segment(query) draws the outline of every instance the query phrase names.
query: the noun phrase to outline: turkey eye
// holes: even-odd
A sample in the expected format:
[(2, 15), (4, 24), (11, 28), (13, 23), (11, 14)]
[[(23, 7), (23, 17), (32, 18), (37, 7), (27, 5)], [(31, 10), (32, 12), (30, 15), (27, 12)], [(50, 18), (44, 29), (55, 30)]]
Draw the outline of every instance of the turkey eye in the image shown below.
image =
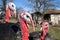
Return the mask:
[(14, 5), (11, 6), (14, 7)]
[(27, 15), (26, 16), (27, 18), (31, 18)]
[(48, 24), (44, 25), (47, 26), (47, 25)]

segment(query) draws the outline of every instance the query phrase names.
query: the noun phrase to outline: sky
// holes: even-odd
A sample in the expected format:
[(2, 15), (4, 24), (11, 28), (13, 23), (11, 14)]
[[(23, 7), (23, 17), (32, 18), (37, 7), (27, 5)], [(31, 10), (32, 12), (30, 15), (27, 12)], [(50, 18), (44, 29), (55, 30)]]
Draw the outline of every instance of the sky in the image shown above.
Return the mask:
[[(32, 2), (28, 2), (28, 0), (14, 0), (14, 4), (15, 3), (17, 7), (22, 7), (23, 9), (29, 11), (27, 10), (31, 11), (33, 9), (25, 5), (30, 5), (28, 4)], [(56, 0), (52, 2), (56, 5), (56, 9), (60, 10), (60, 0)]]
[(31, 9), (32, 8), (28, 7), (29, 3), (32, 3), (27, 1), (29, 0), (14, 0), (14, 2), (18, 8), (21, 7), (25, 10), (28, 10), (26, 11), (31, 10)]
[[(29, 0), (15, 0), (13, 1), (17, 7), (18, 8), (22, 7), (24, 10), (31, 11), (32, 9), (33, 8), (29, 7), (30, 5), (28, 4), (32, 3), (27, 1)], [(60, 0), (56, 0), (51, 3), (54, 3), (56, 5), (56, 9), (60, 10)], [(1, 4), (1, 0), (0, 0), (0, 4)]]

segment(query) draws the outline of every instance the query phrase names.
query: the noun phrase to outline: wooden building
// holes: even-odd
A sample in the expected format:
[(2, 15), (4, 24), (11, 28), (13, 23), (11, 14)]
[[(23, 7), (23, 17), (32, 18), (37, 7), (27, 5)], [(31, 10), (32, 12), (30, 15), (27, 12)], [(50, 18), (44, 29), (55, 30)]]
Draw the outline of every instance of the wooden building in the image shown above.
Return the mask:
[(45, 11), (44, 15), (44, 19), (49, 21), (50, 22), (54, 25), (56, 24), (60, 24), (60, 10), (53, 10), (55, 9), (51, 10)]

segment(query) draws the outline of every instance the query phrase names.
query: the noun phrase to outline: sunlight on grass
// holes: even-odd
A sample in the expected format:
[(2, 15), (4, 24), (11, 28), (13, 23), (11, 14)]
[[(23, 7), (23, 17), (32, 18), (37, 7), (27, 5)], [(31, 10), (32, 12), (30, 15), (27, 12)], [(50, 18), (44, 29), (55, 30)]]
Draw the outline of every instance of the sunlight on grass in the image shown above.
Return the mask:
[[(35, 26), (35, 31), (40, 31), (41, 26), (40, 28), (40, 26), (36, 27)], [(30, 28), (29, 31), (32, 32), (33, 32), (32, 26), (30, 24)]]
[(52, 27), (52, 29), (51, 27), (49, 32), (55, 39), (60, 40), (60, 27)]
[[(52, 37), (53, 35), (53, 39), (54, 37), (55, 39), (60, 40), (60, 27), (52, 27), (49, 29), (49, 33)], [(38, 26), (34, 28), (36, 28), (36, 31), (40, 31), (40, 28), (42, 27)], [(34, 32), (32, 30), (31, 24), (30, 27), (30, 32)]]
[(10, 19), (11, 24), (12, 23), (16, 23), (18, 21), (15, 19)]

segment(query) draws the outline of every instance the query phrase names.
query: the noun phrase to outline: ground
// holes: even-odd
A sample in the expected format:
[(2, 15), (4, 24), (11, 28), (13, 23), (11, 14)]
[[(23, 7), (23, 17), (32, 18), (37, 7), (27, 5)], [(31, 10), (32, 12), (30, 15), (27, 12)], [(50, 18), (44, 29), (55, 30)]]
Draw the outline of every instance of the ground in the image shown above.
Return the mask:
[(60, 25), (59, 27), (55, 26), (57, 27), (51, 27), (49, 31), (50, 35), (52, 35), (55, 39), (60, 40)]
[[(11, 28), (11, 24), (10, 26), (8, 25), (9, 26), (4, 26), (4, 24), (1, 25), (1, 22), (0, 25), (0, 40), (17, 40), (14, 38), (16, 38), (15, 34), (16, 35), (12, 29)], [(49, 30), (49, 34), (52, 36), (54, 36), (52, 37), (58, 40), (60, 40), (60, 26), (51, 26)], [(37, 26), (36, 29), (36, 31), (40, 31), (40, 26)], [(14, 20), (10, 20), (11, 23), (16, 23), (17, 21), (13, 19)], [(32, 27), (30, 27), (30, 32), (34, 32), (32, 30)], [(1, 26), (3, 25), (3, 27)], [(10, 30), (9, 31), (9, 29), (10, 29)]]
[[(55, 39), (58, 40), (60, 40), (60, 26), (56, 25), (55, 26), (51, 26), (48, 33)], [(36, 31), (40, 31), (40, 26), (37, 26), (36, 29)], [(30, 32), (32, 32), (32, 26), (30, 29)]]

